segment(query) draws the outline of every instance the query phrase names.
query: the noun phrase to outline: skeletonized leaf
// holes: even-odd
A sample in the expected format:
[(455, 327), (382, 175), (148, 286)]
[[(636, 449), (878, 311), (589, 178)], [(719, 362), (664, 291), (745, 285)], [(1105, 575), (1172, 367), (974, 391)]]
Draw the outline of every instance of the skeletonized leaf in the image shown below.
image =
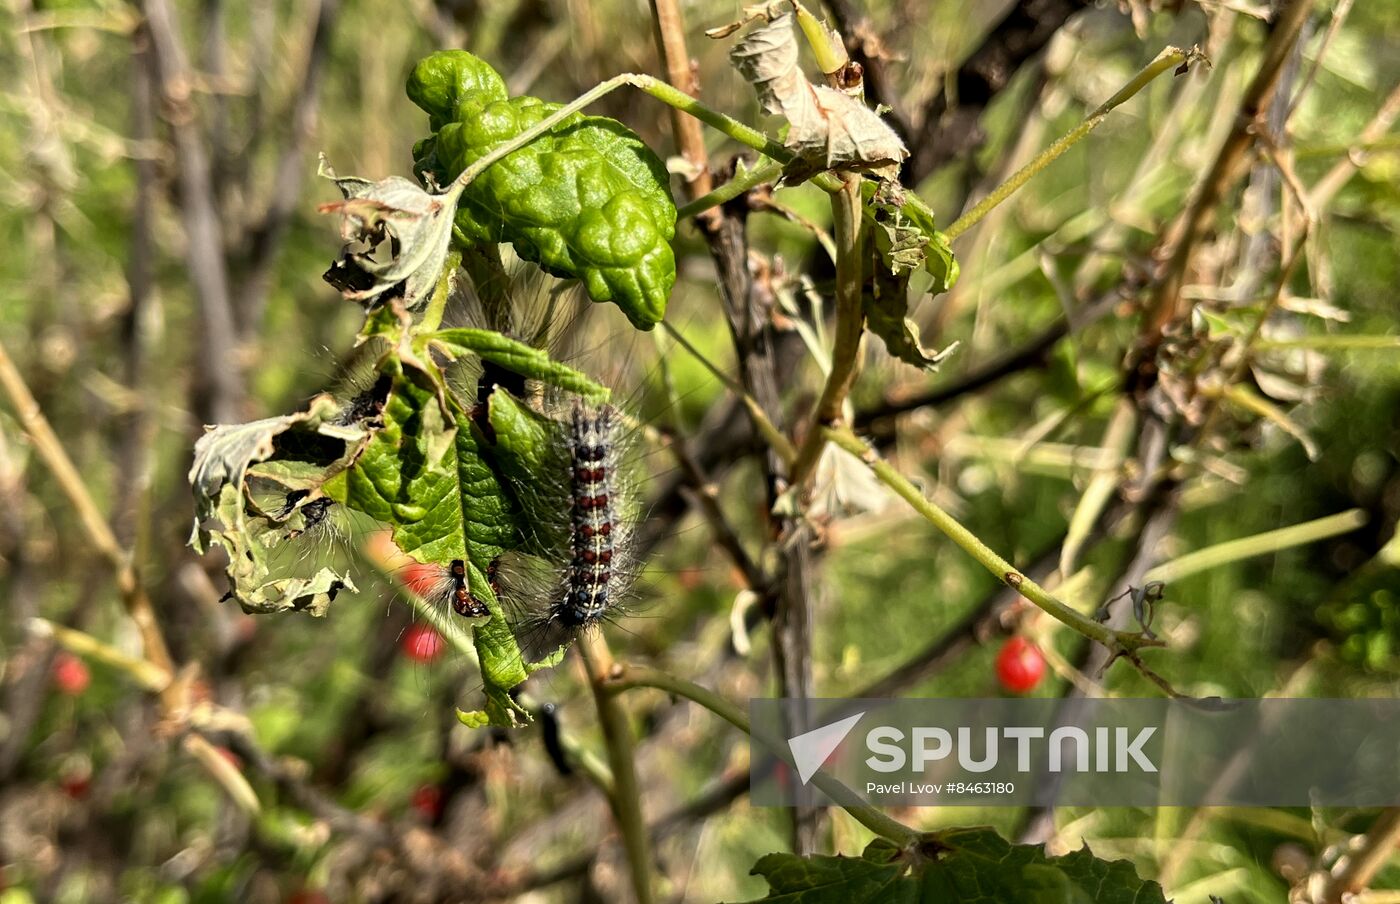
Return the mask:
[[(271, 567), (267, 551), (289, 538), (283, 523), (289, 515), (285, 512), (278, 517), (250, 514), (245, 485), (252, 466), (277, 454), (279, 439), (295, 433), (306, 433), (332, 440), (332, 448), (342, 449), (342, 457), (350, 457), (364, 438), (363, 430), (331, 422), (341, 407), (327, 394), (314, 399), (306, 411), (247, 423), (212, 427), (196, 442), (194, 462), (188, 476), (196, 499), (196, 518), (189, 544), (202, 554), (215, 545), (223, 547), (229, 558), (230, 595), (248, 612), (299, 610), (321, 615), (340, 589), (355, 589), (350, 577), (325, 566), (308, 575), (276, 574)], [(334, 468), (334, 462), (319, 466), (323, 475)]]
[(358, 177), (338, 177), (322, 156), (320, 174), (334, 181), (346, 199), (320, 206), (320, 212), (339, 214), (342, 240), (349, 246), (361, 246), (364, 250), (347, 250), (341, 260), (325, 276), (348, 299), (369, 303), (384, 296), (402, 297), (407, 308), (413, 310), (430, 297), (445, 263), (452, 234), (454, 205), (439, 195), (429, 193), (409, 179), (394, 176), (375, 183)]
[(857, 99), (830, 88), (811, 84), (801, 71), (794, 17), (790, 12), (754, 29), (730, 51), (731, 62), (752, 85), (765, 112), (783, 117), (791, 124), (785, 143), (798, 157), (787, 167), (784, 178), (791, 183), (800, 182), (820, 172), (835, 169), (862, 170), (893, 179), (908, 152), (900, 138), (878, 114)]

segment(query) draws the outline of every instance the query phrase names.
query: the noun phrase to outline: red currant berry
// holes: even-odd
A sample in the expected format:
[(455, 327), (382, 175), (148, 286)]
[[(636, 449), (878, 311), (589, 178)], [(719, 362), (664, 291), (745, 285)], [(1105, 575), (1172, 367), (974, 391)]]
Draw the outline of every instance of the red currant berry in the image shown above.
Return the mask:
[(1003, 688), (1010, 693), (1021, 694), (1027, 693), (1035, 688), (1045, 673), (1045, 661), (1042, 653), (1035, 644), (1021, 636), (1013, 636), (1006, 641), (997, 656), (996, 669), (998, 679)]
[(71, 696), (78, 696), (84, 693), (90, 683), (90, 672), (83, 660), (63, 650), (55, 655), (52, 666), (52, 679), (54, 684), (61, 693)]
[(416, 624), (411, 626), (405, 634), (402, 641), (402, 648), (404, 655), (417, 662), (429, 662), (437, 658), (442, 653), (445, 646), (445, 641), (432, 627), (422, 624)]
[(443, 802), (443, 791), (435, 785), (422, 785), (414, 791), (411, 800), (411, 806), (428, 822), (435, 822), (441, 813)]

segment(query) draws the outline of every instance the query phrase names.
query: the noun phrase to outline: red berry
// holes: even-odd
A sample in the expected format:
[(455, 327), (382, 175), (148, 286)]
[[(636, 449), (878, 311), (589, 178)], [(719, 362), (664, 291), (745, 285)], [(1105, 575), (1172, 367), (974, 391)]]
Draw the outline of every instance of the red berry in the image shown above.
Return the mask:
[(427, 821), (434, 822), (440, 815), (443, 803), (443, 791), (435, 785), (422, 785), (414, 791), (411, 800), (412, 807)]
[(405, 634), (402, 641), (402, 649), (405, 655), (416, 662), (429, 662), (437, 658), (443, 651), (445, 643), (442, 637), (430, 626), (423, 624), (416, 624), (411, 626)]
[(242, 771), (243, 767), (243, 761), (237, 754), (227, 748), (219, 746), (214, 748), (218, 754), (237, 770)]
[(399, 575), (401, 580), (408, 589), (419, 596), (426, 599), (432, 596), (437, 587), (441, 584), (443, 575), (442, 569), (437, 566), (419, 563), (414, 563), (403, 568)]
[(302, 889), (293, 893), (287, 900), (287, 904), (331, 904), (330, 898), (322, 891), (318, 889)]
[(85, 771), (64, 774), (60, 779), (60, 786), (65, 794), (73, 800), (82, 800), (86, 798), (90, 789), (90, 775)]
[(52, 680), (59, 691), (70, 696), (78, 696), (84, 693), (90, 682), (90, 672), (83, 660), (72, 654), (65, 651), (61, 651), (55, 655), (52, 666)]
[(1045, 674), (1045, 661), (1042, 653), (1035, 644), (1020, 636), (1013, 636), (1006, 641), (997, 656), (996, 665), (997, 676), (1003, 688), (1010, 693), (1023, 694), (1033, 690)]

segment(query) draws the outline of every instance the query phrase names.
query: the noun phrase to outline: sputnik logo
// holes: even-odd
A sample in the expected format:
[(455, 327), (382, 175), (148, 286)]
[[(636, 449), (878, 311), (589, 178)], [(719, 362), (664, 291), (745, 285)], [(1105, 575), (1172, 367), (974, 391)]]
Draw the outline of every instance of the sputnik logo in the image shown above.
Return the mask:
[(866, 713), (862, 712), (790, 738), (788, 745), (801, 782), (804, 786), (830, 757)]

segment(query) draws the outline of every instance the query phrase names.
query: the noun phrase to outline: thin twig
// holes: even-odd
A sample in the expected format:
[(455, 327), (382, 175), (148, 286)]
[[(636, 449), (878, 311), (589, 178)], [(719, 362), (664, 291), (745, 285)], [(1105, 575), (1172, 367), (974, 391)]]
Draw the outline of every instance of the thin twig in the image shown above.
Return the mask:
[(1162, 275), (1157, 281), (1152, 297), (1147, 306), (1137, 358), (1145, 362), (1149, 349), (1155, 347), (1167, 325), (1180, 316), (1181, 289), (1197, 244), (1206, 231), (1227, 188), (1234, 182), (1244, 155), (1254, 138), (1253, 125), (1272, 100), (1281, 72), (1313, 4), (1313, 0), (1291, 0), (1283, 10), (1268, 39), (1260, 66), (1242, 98), (1234, 126), (1207, 173), (1195, 190), (1188, 208), (1169, 232), (1164, 244), (1171, 251)]
[(865, 463), (877, 477), (996, 577), (1043, 610), (1084, 636), (1101, 644), (1113, 653), (1128, 653), (1145, 646), (1161, 646), (1160, 642), (1138, 633), (1116, 631), (1085, 616), (1040, 586), (983, 543), (978, 537), (929, 499), (906, 478), (886, 462), (847, 428), (825, 428), (824, 432), (829, 440)]
[(862, 294), (863, 287), (864, 239), (860, 178), (852, 176), (841, 191), (831, 196), (833, 216), (833, 234), (836, 246), (836, 326), (830, 370), (790, 476), (793, 485), (800, 488), (814, 471), (826, 442), (820, 428), (841, 422), (845, 403), (858, 372), (865, 321)]
[(653, 901), (652, 862), (650, 839), (642, 813), (640, 791), (637, 778), (632, 730), (623, 707), (607, 685), (616, 671), (616, 666), (601, 632), (593, 631), (582, 634), (577, 642), (594, 696), (613, 779), (613, 789), (609, 799), (627, 854), (633, 887), (639, 904), (649, 904)]
[(199, 304), (203, 351), (197, 358), (208, 401), (200, 413), (219, 423), (236, 421), (243, 391), (241, 372), (236, 351), (237, 333), (224, 255), (223, 226), (217, 204), (208, 155), (191, 100), (193, 79), (174, 12), (167, 0), (145, 0), (140, 4), (145, 15), (160, 92), (172, 132), (180, 184), (180, 201), (184, 224), (187, 267)]
[(1099, 126), (1112, 110), (1133, 97), (1155, 78), (1168, 71), (1177, 70), (1201, 59), (1198, 50), (1187, 51), (1168, 46), (1121, 89), (1087, 116), (1084, 121), (1047, 148), (944, 230), (947, 239), (951, 240), (969, 229), (1032, 178)]

